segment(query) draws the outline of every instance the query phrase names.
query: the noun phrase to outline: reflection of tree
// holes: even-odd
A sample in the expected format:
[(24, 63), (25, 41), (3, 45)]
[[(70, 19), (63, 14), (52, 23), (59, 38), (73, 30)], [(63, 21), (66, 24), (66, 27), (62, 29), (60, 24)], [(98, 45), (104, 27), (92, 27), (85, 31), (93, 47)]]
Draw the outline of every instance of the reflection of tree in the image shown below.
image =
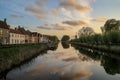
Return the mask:
[(119, 74), (120, 74), (120, 59), (117, 59), (116, 55), (114, 54), (113, 53), (114, 57), (113, 59), (112, 56), (109, 55), (112, 53), (103, 53), (106, 55), (102, 55), (102, 53), (91, 49), (85, 48), (80, 47), (75, 45), (72, 45), (77, 51), (78, 49), (81, 54), (85, 54), (87, 56), (93, 59), (94, 60), (100, 60), (101, 62), (101, 64), (104, 68), (106, 72), (107, 73), (112, 75)]
[(66, 42), (61, 42), (63, 48), (66, 49), (70, 47), (68, 43)]
[(53, 47), (52, 47), (49, 49), (55, 51), (58, 47), (59, 42), (53, 44), (51, 44), (55, 46)]
[(105, 70), (108, 74), (115, 75), (116, 73), (120, 74), (120, 60), (112, 58), (105, 56), (103, 56), (101, 62), (102, 67), (103, 66)]
[(101, 55), (96, 52), (98, 51), (93, 51), (92, 49), (84, 48), (78, 46), (74, 46), (75, 49), (79, 50), (80, 53), (85, 55), (93, 59), (94, 60), (100, 60)]

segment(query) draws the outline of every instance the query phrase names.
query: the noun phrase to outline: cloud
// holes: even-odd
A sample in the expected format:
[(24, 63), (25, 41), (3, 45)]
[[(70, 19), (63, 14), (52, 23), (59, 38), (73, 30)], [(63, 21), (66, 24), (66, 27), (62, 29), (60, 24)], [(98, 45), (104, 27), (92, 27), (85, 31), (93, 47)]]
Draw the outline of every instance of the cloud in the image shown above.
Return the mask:
[(14, 18), (22, 18), (25, 17), (17, 14), (16, 14), (11, 14), (10, 16)]
[(91, 2), (95, 2), (97, 0), (86, 0), (84, 1)]
[(36, 4), (39, 6), (44, 7), (47, 5), (47, 1), (49, 0), (36, 0)]
[(60, 25), (62, 24), (54, 23), (56, 24), (52, 24), (50, 25), (46, 24), (36, 27), (40, 29), (51, 30), (65, 30), (72, 29), (72, 27), (68, 26)]
[(39, 26), (36, 28), (42, 29), (51, 30), (52, 28), (47, 25), (49, 24), (45, 24), (41, 26)]
[(61, 23), (66, 24), (67, 24), (71, 26), (86, 26), (90, 23), (83, 21), (79, 21), (81, 20), (77, 21), (64, 21)]
[(51, 14), (58, 15), (58, 11), (55, 9), (53, 9), (52, 12), (53, 13)]
[(107, 20), (107, 18), (95, 18), (90, 21), (97, 22), (106, 22)]
[(87, 5), (83, 5), (79, 2), (76, 0), (61, 0), (60, 4), (59, 5), (64, 8), (68, 10), (72, 10), (70, 11), (76, 10), (84, 13), (87, 12), (91, 11), (93, 9), (91, 7)]
[(33, 15), (39, 19), (45, 19), (46, 18), (45, 15), (49, 13), (37, 7), (27, 7), (25, 10), (30, 12), (34, 14)]
[(67, 30), (73, 28), (69, 26), (65, 26), (57, 23), (56, 24), (52, 24), (53, 28), (53, 29), (58, 30)]

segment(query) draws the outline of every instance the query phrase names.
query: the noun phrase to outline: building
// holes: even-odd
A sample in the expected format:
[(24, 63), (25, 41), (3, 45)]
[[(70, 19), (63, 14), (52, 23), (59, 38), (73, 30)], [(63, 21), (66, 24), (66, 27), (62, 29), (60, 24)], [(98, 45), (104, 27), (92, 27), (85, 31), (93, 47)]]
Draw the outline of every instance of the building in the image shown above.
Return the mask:
[(27, 41), (28, 39), (28, 43), (32, 43), (32, 32), (28, 30), (27, 29), (26, 33), (28, 36)]
[(42, 42), (48, 42), (49, 40), (49, 36), (47, 35), (42, 35)]
[(32, 43), (30, 42), (31, 38), (31, 32), (30, 31), (26, 31), (23, 27), (18, 26), (19, 27), (15, 29), (19, 30), (22, 34), (26, 35), (25, 36), (25, 43)]
[(9, 29), (10, 36), (9, 40), (10, 38), (9, 42), (10, 40), (9, 44), (25, 44), (25, 35), (20, 32), (19, 30), (13, 29)]
[(32, 43), (38, 43), (38, 33), (36, 32), (32, 32), (32, 37), (31, 35)]
[(41, 43), (42, 41), (42, 34), (38, 33), (38, 43)]
[(47, 42), (49, 41), (49, 36), (47, 35), (43, 35), (39, 33), (35, 32), (32, 32), (28, 30), (26, 30), (22, 27), (18, 26), (18, 27), (14, 29), (10, 28), (9, 24), (8, 26), (5, 18), (4, 21), (1, 21), (0, 19), (0, 44), (24, 44), (28, 43), (28, 44), (32, 43), (36, 43)]
[(8, 26), (5, 18), (4, 21), (1, 21), (0, 19), (0, 44), (8, 44), (9, 42), (9, 24)]

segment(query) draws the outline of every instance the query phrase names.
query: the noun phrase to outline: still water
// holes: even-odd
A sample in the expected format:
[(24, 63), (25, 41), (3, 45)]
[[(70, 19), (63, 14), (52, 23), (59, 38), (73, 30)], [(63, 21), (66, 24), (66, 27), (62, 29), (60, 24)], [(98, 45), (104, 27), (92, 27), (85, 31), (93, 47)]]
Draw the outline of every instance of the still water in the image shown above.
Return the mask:
[(117, 58), (112, 56), (113, 57), (99, 54), (91, 53), (88, 52), (88, 53), (85, 52), (70, 46), (71, 45), (63, 44), (59, 43), (57, 49), (53, 51), (51, 50), (48, 51), (44, 54), (38, 56), (27, 63), (10, 71), (9, 72), (6, 76), (6, 80), (120, 80), (120, 59), (117, 55)]

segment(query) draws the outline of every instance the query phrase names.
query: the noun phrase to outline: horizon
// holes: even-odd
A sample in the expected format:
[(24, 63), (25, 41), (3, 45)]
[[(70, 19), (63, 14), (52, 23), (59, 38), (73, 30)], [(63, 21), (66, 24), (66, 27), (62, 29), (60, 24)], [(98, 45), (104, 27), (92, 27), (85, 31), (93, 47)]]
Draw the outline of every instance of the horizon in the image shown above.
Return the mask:
[(0, 14), (1, 12), (0, 20), (2, 20), (5, 18), (7, 18), (7, 23), (13, 28), (17, 27), (19, 25), (31, 31), (36, 32), (37, 32), (48, 35), (56, 35), (60, 38), (59, 39), (64, 35), (70, 35), (70, 37), (75, 36), (79, 29), (80, 29), (85, 26), (89, 26), (89, 27), (93, 28), (96, 33), (101, 33), (100, 27), (103, 26), (107, 19), (115, 19), (119, 20), (120, 18), (119, 19), (120, 9), (119, 11), (120, 5), (120, 0), (114, 0), (116, 1), (110, 0), (58, 0), (50, 1), (52, 0), (32, 0), (28, 2), (27, 0), (5, 0), (1, 0), (0, 3)]

